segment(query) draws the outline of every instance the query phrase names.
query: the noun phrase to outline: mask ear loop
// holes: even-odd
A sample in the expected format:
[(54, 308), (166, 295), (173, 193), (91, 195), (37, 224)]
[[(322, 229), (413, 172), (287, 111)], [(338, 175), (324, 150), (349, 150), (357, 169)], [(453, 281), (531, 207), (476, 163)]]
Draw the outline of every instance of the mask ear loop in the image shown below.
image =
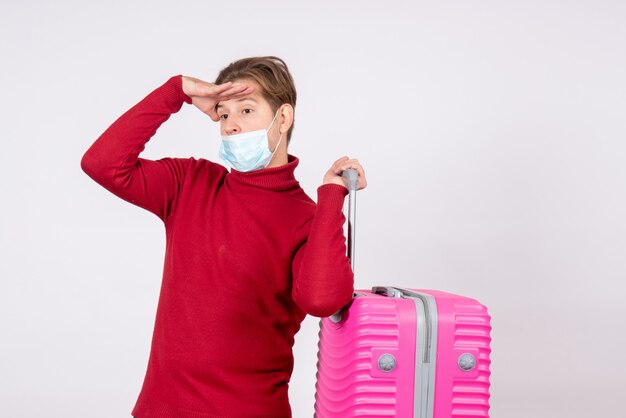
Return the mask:
[(269, 126), (266, 130), (267, 133), (269, 133), (269, 131), (271, 128), (275, 120), (280, 109), (279, 107), (276, 112), (272, 120), (272, 121)]
[[(265, 168), (269, 165), (273, 158), (280, 144), (282, 139), (283, 133), (280, 133), (279, 139), (275, 148), (273, 152), (272, 150), (271, 156), (268, 162), (265, 166), (264, 168)], [(280, 107), (278, 108), (276, 112), (274, 117), (270, 125), (267, 129), (266, 132), (266, 137), (267, 135), (269, 141), (269, 131), (275, 120), (277, 116), (280, 109)], [(268, 148), (269, 150), (269, 145)]]
[(278, 141), (274, 151), (272, 153), (272, 157), (273, 157), (279, 146), (282, 139), (283, 134), (281, 133), (279, 137), (279, 141)]
[(271, 156), (269, 160), (265, 166), (264, 168), (266, 168), (270, 163), (272, 161), (275, 154), (279, 146), (282, 139), (283, 134), (281, 132), (279, 139), (279, 140), (274, 150), (271, 155)]
[[(270, 161), (273, 159), (274, 155), (278, 148), (282, 139), (283, 134), (281, 133), (280, 132), (279, 140), (274, 150), (271, 155), (270, 160)], [(276, 112), (274, 117), (270, 125), (267, 129), (267, 134), (269, 134), (269, 131), (275, 120), (280, 109), (280, 107)]]

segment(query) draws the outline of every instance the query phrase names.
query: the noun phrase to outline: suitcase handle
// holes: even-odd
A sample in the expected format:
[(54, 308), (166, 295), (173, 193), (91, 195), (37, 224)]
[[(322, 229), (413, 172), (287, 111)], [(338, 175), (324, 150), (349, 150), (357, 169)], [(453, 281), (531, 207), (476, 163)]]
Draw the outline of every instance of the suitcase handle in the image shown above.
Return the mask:
[[(347, 169), (342, 173), (342, 177), (346, 179), (348, 184), (349, 199), (348, 212), (348, 221), (347, 254), (348, 258), (349, 256), (351, 268), (354, 274), (355, 264), (354, 258), (355, 250), (354, 239), (355, 235), (354, 230), (355, 230), (356, 214), (356, 194), (358, 182), (358, 172), (354, 169)], [(330, 320), (334, 323), (339, 323), (342, 319), (343, 308), (329, 317)]]
[(392, 287), (378, 286), (374, 286), (376, 287), (372, 287), (372, 293), (380, 295), (382, 295), (393, 298), (401, 298), (404, 296), (404, 292), (400, 289), (399, 289)]
[(343, 178), (347, 179), (349, 196), (348, 215), (348, 225), (347, 254), (350, 260), (351, 266), (353, 273), (355, 268), (355, 234), (356, 212), (356, 194), (358, 182), (358, 172), (354, 169), (347, 169), (342, 174)]
[(342, 177), (347, 179), (348, 181), (348, 190), (351, 191), (355, 191), (357, 190), (358, 180), (358, 172), (354, 169), (347, 169), (342, 173)]

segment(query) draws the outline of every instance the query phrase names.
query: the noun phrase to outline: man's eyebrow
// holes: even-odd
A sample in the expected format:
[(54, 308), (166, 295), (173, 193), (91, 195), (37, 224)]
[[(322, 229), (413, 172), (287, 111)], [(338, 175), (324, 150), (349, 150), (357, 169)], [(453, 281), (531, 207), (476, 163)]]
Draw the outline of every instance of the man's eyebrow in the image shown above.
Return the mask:
[[(235, 100), (236, 102), (251, 101), (257, 103), (258, 103), (258, 101), (252, 97), (244, 97)], [(219, 101), (215, 106), (215, 108), (216, 112), (219, 108), (223, 106)]]

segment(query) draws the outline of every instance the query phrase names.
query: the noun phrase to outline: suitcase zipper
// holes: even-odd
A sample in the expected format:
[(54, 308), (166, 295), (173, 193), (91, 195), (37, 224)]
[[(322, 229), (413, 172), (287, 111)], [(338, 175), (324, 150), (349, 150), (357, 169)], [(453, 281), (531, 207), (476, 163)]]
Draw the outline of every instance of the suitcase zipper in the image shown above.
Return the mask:
[(431, 316), (429, 298), (425, 295), (404, 289), (392, 287), (372, 287), (372, 293), (383, 295), (393, 298), (400, 298), (419, 299), (423, 305), (423, 312), (426, 326), (425, 332), (423, 356), (422, 363), (430, 363), (430, 354), (432, 346), (432, 340), (433, 330), (432, 326), (433, 322)]
[(425, 340), (424, 349), (423, 363), (431, 363), (431, 358), (432, 342), (434, 334), (433, 329), (434, 322), (431, 311), (431, 303), (430, 298), (423, 294), (403, 289), (397, 289), (401, 291), (404, 297), (413, 298), (417, 298), (422, 302), (424, 310), (424, 316), (426, 324), (426, 331), (425, 329), (426, 336)]
[(415, 387), (421, 389), (418, 402), (416, 390), (416, 398), (414, 414), (414, 418), (432, 418), (434, 413), (434, 397), (435, 381), (436, 359), (437, 323), (438, 320), (436, 302), (433, 296), (422, 293), (404, 289), (397, 289), (402, 292), (404, 298), (410, 298), (419, 303), (423, 309), (424, 333), (426, 336), (423, 347), (422, 363), (420, 369), (420, 376), (416, 367)]
[(417, 326), (417, 335), (425, 337), (420, 347), (416, 346), (415, 393), (415, 401), (414, 418), (432, 418), (434, 407), (434, 395), (437, 329), (437, 313), (436, 302), (433, 296), (405, 289), (390, 287), (373, 287), (372, 292), (394, 298), (404, 298), (413, 300), (416, 304)]

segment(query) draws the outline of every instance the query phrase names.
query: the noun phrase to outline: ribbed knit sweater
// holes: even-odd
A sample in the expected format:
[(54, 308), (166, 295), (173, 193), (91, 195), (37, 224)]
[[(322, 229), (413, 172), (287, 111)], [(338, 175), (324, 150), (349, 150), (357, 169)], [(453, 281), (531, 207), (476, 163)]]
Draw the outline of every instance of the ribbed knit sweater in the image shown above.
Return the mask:
[(346, 304), (353, 295), (353, 276), (346, 253), (342, 210), (346, 189), (335, 184), (319, 186), (317, 206), (304, 192), (293, 174), (299, 160), (290, 155), (286, 165), (246, 173), (226, 170), (223, 166), (204, 159), (186, 158), (142, 159), (139, 155), (161, 124), (191, 99), (182, 91), (181, 75), (171, 78), (115, 121), (88, 150), (81, 161), (82, 169), (97, 182), (116, 195), (157, 215), (165, 224), (166, 246), (164, 269), (148, 365), (143, 385), (132, 414), (139, 418), (182, 418), (289, 417), (288, 384), (293, 368), (292, 348), (295, 336), (305, 315), (328, 316)]

